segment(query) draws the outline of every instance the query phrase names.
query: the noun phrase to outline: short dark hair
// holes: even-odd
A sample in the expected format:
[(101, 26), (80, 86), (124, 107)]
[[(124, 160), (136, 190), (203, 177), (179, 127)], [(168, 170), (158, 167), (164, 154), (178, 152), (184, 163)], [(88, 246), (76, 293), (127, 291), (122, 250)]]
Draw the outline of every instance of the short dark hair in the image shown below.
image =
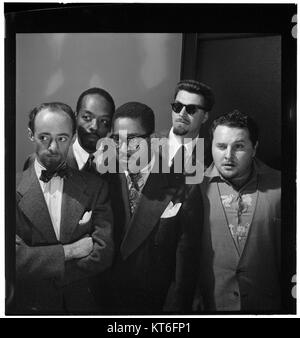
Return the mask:
[(212, 91), (210, 87), (205, 84), (195, 80), (183, 80), (179, 82), (178, 83), (175, 90), (174, 99), (175, 99), (177, 95), (180, 90), (184, 90), (188, 92), (197, 94), (203, 96), (205, 101), (205, 110), (207, 111), (211, 111), (215, 101), (213, 92)]
[(142, 127), (146, 132), (149, 135), (153, 133), (155, 129), (155, 118), (153, 110), (148, 106), (142, 103), (138, 102), (129, 102), (124, 104), (117, 108), (115, 113), (113, 117), (113, 124), (116, 119), (124, 117), (124, 118), (139, 119)]
[(258, 140), (259, 132), (258, 127), (256, 123), (252, 117), (246, 114), (241, 112), (238, 110), (234, 110), (234, 111), (222, 115), (215, 119), (212, 123), (210, 130), (210, 136), (212, 141), (213, 137), (213, 134), (217, 126), (221, 125), (230, 127), (234, 128), (238, 128), (247, 129), (249, 133), (249, 137), (251, 141), (253, 146), (255, 146)]
[(106, 99), (106, 100), (109, 104), (111, 108), (111, 114), (113, 115), (115, 111), (115, 105), (114, 101), (112, 97), (107, 91), (102, 88), (93, 87), (93, 88), (88, 89), (81, 93), (77, 101), (76, 110), (77, 114), (81, 108), (83, 98), (88, 95), (94, 95), (96, 94)]
[(30, 130), (34, 133), (34, 124), (36, 116), (41, 110), (46, 109), (57, 112), (62, 111), (66, 113), (70, 118), (72, 122), (72, 134), (74, 135), (76, 131), (76, 119), (75, 114), (70, 106), (66, 104), (59, 102), (51, 102), (49, 103), (43, 103), (33, 108), (29, 114), (29, 119), (28, 126)]

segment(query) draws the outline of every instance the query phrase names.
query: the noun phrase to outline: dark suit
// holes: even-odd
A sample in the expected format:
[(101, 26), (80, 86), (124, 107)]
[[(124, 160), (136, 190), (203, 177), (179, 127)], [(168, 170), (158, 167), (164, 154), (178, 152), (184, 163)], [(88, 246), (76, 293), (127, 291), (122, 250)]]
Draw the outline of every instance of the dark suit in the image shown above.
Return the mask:
[[(94, 302), (87, 277), (103, 270), (111, 265), (113, 254), (112, 227), (112, 214), (108, 196), (107, 184), (101, 178), (71, 169), (71, 176), (64, 181), (61, 216), (60, 241), (57, 240), (41, 187), (33, 166), (17, 176), (16, 211), (16, 233), (18, 237), (16, 245), (16, 296), (17, 312), (23, 313), (87, 313), (93, 311)], [(92, 237), (94, 246), (89, 256), (82, 258), (65, 262), (63, 246), (76, 241), (88, 235)], [(92, 211), (91, 218), (84, 223), (80, 221), (85, 213)]]
[(212, 167), (208, 169), (203, 183), (201, 187), (203, 194), (205, 212), (202, 242), (201, 263), (201, 273), (199, 281), (202, 291), (202, 297), (204, 301), (204, 310), (209, 311), (242, 311), (255, 313), (263, 311), (279, 311), (281, 300), (280, 284), (281, 254), (280, 248), (281, 238), (281, 173), (255, 159), (255, 165), (258, 175), (257, 198), (248, 237), (242, 255), (239, 255), (230, 232), (216, 182), (211, 180)]
[[(175, 311), (190, 311), (196, 275), (198, 242), (202, 226), (202, 200), (198, 190), (191, 187), (187, 188), (183, 182), (182, 177), (169, 174), (153, 174), (149, 175), (148, 179), (143, 189), (140, 201), (134, 215), (130, 218), (127, 183), (125, 174), (110, 175), (110, 187), (115, 223), (115, 229), (114, 236), (116, 248), (116, 254), (112, 268), (103, 280), (107, 278), (106, 284), (103, 288), (105, 295), (100, 301), (104, 305), (104, 298), (107, 297), (107, 311), (114, 314), (122, 313), (133, 314), (161, 313), (171, 282), (176, 281), (175, 298), (171, 309)], [(166, 218), (160, 218), (170, 201), (175, 204), (181, 202), (182, 206), (174, 217)]]

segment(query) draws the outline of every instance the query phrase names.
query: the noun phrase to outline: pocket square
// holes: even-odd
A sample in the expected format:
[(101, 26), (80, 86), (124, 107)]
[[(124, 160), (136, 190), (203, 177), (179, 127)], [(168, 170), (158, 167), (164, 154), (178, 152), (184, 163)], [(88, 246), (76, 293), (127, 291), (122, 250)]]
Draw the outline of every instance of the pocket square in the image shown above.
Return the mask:
[(79, 222), (79, 224), (84, 224), (88, 222), (89, 222), (89, 219), (90, 221), (92, 215), (92, 211), (86, 211), (83, 216)]
[(174, 204), (171, 200), (170, 202), (166, 208), (161, 216), (161, 218), (168, 218), (176, 216), (182, 204), (183, 203), (176, 203)]

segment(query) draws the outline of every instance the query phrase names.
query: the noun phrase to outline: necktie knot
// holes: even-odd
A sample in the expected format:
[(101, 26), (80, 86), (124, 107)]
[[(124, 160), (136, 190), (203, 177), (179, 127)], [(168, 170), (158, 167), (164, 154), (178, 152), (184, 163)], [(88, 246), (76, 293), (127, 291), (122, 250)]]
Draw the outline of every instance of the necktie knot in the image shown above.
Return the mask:
[(96, 172), (96, 166), (94, 162), (95, 156), (92, 154), (90, 154), (86, 163), (83, 169), (84, 171), (91, 172)]
[(142, 177), (141, 173), (139, 172), (137, 173), (129, 173), (129, 176), (132, 183), (135, 189), (139, 190), (139, 183)]
[(44, 182), (46, 183), (50, 181), (54, 176), (58, 176), (64, 179), (68, 178), (69, 174), (69, 169), (66, 163), (65, 163), (53, 170), (45, 169), (47, 170), (42, 170), (39, 179)]

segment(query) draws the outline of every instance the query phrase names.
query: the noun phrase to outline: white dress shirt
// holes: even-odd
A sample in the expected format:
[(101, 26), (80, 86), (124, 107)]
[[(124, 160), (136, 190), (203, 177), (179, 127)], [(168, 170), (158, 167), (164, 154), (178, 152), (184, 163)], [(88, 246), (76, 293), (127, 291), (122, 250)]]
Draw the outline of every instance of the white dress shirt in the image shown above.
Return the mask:
[(185, 149), (185, 164), (192, 155), (194, 146), (195, 146), (198, 138), (190, 139), (192, 138), (183, 138), (179, 136), (174, 134), (173, 129), (172, 127), (169, 134), (168, 142), (168, 146), (169, 156), (168, 163), (170, 167), (172, 164), (172, 160), (174, 157), (178, 149), (183, 145), (184, 145)]
[[(64, 180), (60, 176), (55, 176), (47, 183), (40, 180), (39, 181), (48, 209), (52, 223), (56, 236), (59, 241), (60, 237), (61, 212), (63, 188)], [(39, 163), (37, 159), (35, 159), (34, 166), (36, 174), (39, 180), (42, 170), (46, 169)]]
[[(77, 162), (78, 168), (80, 170), (83, 168), (88, 160), (90, 154), (83, 149), (79, 143), (79, 142), (77, 137), (73, 145), (73, 150), (75, 158)], [(94, 154), (95, 156), (95, 153)], [(94, 161), (95, 163), (95, 160)]]

